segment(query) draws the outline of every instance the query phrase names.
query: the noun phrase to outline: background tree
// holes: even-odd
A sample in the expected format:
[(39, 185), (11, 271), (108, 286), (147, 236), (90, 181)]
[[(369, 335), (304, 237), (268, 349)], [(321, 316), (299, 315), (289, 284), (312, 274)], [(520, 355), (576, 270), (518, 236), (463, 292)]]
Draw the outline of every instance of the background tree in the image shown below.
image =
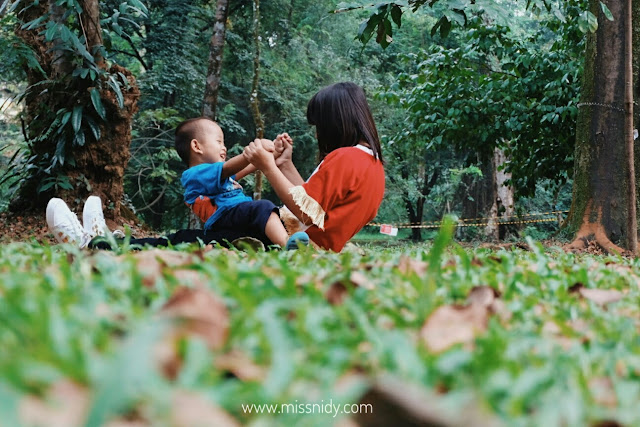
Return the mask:
[[(601, 7), (601, 2), (590, 1), (590, 11), (598, 17), (597, 30), (587, 36), (587, 52), (585, 58), (585, 75), (582, 88), (580, 112), (577, 129), (573, 199), (569, 225), (576, 233), (576, 238), (570, 248), (585, 248), (587, 239), (593, 238), (605, 249), (620, 252), (624, 251), (614, 243), (624, 242), (628, 233), (637, 233), (637, 230), (628, 230), (628, 159), (625, 144), (625, 41), (627, 10), (623, 0), (606, 1), (607, 10)], [(634, 0), (633, 6), (637, 14), (640, 3)]]
[(228, 0), (218, 0), (216, 6), (215, 21), (213, 27), (213, 34), (210, 41), (209, 64), (206, 81), (202, 115), (215, 120), (219, 89), (220, 87), (220, 77), (222, 69), (222, 61), (225, 35), (226, 31), (226, 23), (228, 16)]
[(120, 204), (123, 197), (123, 177), (128, 158), (132, 118), (137, 109), (136, 103), (139, 95), (134, 76), (126, 69), (112, 62), (103, 40), (105, 31), (122, 32), (121, 22), (144, 13), (144, 5), (134, 0), (119, 4), (112, 15), (102, 14), (97, 1), (71, 1), (63, 4), (52, 1), (34, 2), (18, 1), (11, 4), (8, 10), (16, 13), (19, 24), (16, 28), (16, 34), (35, 55), (37, 65), (32, 62), (24, 63), (28, 88), (24, 94), (25, 106), (24, 121), (29, 160), (19, 176), (21, 188), (11, 206), (16, 210), (42, 207), (53, 194), (61, 195), (70, 200), (83, 200), (89, 193), (100, 194), (108, 208), (105, 214), (112, 218), (120, 216)]

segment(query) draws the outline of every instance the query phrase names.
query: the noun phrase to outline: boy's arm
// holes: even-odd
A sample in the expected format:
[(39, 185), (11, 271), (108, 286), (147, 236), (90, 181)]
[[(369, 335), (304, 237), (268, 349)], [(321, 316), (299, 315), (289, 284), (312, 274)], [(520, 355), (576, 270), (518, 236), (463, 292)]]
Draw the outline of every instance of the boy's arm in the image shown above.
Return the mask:
[(236, 180), (239, 180), (252, 173), (256, 171), (257, 169), (256, 167), (251, 164), (248, 165), (248, 166), (244, 168), (240, 171), (236, 173)]
[[(223, 165), (221, 176), (221, 181), (231, 176), (236, 175), (236, 179), (239, 179), (255, 171), (257, 169), (251, 165), (242, 154), (240, 154), (226, 161)], [(273, 142), (271, 141), (262, 139), (261, 141), (267, 150), (273, 152)]]
[(220, 177), (221, 182), (227, 178), (231, 176), (236, 175), (250, 164), (242, 154), (240, 154), (228, 160), (224, 163), (222, 167), (221, 178)]
[[(244, 157), (242, 153), (226, 162), (223, 166), (223, 170), (221, 179), (225, 179), (230, 176), (236, 175), (236, 180), (239, 180), (252, 173), (258, 169), (251, 164), (245, 159), (243, 158), (244, 163), (238, 162), (238, 167), (240, 164), (244, 164), (244, 166), (236, 170), (235, 165), (231, 165), (233, 172), (225, 176), (225, 168), (226, 164), (239, 157)], [(262, 139), (261, 141), (266, 150), (273, 153), (274, 151), (274, 146), (273, 142), (265, 139)]]

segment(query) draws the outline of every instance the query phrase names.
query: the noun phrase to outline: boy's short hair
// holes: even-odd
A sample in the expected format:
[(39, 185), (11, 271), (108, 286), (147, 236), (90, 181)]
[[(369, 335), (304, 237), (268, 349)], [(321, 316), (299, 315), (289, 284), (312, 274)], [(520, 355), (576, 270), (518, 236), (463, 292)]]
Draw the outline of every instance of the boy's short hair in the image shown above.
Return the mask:
[(202, 116), (185, 120), (178, 125), (175, 131), (175, 148), (179, 156), (184, 163), (189, 166), (191, 150), (190, 143), (191, 145), (191, 140), (200, 138), (198, 126), (196, 126), (197, 122), (204, 120), (218, 124), (216, 122), (207, 117)]

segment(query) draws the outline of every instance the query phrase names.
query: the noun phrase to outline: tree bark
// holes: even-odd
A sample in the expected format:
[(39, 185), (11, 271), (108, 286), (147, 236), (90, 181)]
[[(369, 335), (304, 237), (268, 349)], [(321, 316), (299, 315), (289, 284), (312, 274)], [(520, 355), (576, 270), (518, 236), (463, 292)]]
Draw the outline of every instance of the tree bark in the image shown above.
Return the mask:
[[(256, 138), (264, 138), (264, 122), (261, 115), (259, 103), (259, 82), (260, 60), (260, 4), (259, 0), (253, 0), (254, 42), (255, 48), (253, 62), (254, 70), (251, 94), (250, 95), (250, 103), (253, 115), (256, 132)], [(255, 172), (255, 178), (253, 198), (256, 200), (261, 199), (262, 187), (262, 174), (259, 170)]]
[(627, 249), (634, 255), (637, 251), (637, 223), (635, 166), (634, 149), (634, 125), (633, 114), (634, 110), (633, 103), (633, 50), (632, 46), (633, 40), (633, 28), (632, 23), (633, 15), (632, 0), (625, 0), (625, 93), (625, 148), (627, 156), (629, 185), (628, 186), (628, 207), (629, 211), (627, 223)]
[(506, 173), (502, 168), (508, 161), (503, 150), (496, 147), (494, 151), (494, 155), (491, 161), (492, 171), (491, 183), (492, 191), (491, 197), (492, 205), (487, 214), (488, 219), (488, 223), (485, 229), (485, 235), (495, 241), (503, 240), (506, 236), (508, 227), (507, 225), (500, 225), (500, 218), (506, 220), (514, 216), (514, 199), (515, 197), (513, 188), (505, 183), (511, 179), (511, 173)]
[(590, 9), (598, 18), (598, 30), (594, 33), (588, 34), (585, 61), (585, 67), (576, 134), (576, 139), (573, 194), (571, 210), (568, 220), (569, 229), (576, 232), (575, 239), (568, 249), (584, 249), (590, 239), (595, 240), (601, 247), (610, 252), (625, 252), (618, 244), (624, 244), (629, 232), (635, 234), (638, 230), (628, 230), (628, 214), (629, 167), (625, 143), (625, 106), (624, 102), (625, 86), (625, 20), (626, 10), (623, 0), (606, 0), (605, 3), (613, 15), (614, 21), (608, 21), (600, 9), (599, 0), (590, 0)]
[(228, 16), (228, 0), (217, 0), (215, 20), (212, 36), (210, 40), (209, 63), (205, 88), (202, 112), (202, 116), (215, 120), (222, 67), (223, 51), (225, 39), (226, 27), (226, 23)]

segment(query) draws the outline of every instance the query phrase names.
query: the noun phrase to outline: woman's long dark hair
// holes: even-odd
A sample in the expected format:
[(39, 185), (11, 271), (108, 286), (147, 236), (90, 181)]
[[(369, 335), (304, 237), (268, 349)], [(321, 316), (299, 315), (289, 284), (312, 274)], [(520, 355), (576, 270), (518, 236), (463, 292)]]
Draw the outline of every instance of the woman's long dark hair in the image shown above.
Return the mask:
[(310, 124), (316, 126), (317, 136), (321, 159), (337, 148), (354, 146), (363, 141), (368, 143), (373, 152), (375, 158), (383, 161), (379, 137), (365, 94), (362, 88), (353, 83), (343, 81), (324, 88), (312, 97), (308, 104), (307, 111), (307, 119)]

